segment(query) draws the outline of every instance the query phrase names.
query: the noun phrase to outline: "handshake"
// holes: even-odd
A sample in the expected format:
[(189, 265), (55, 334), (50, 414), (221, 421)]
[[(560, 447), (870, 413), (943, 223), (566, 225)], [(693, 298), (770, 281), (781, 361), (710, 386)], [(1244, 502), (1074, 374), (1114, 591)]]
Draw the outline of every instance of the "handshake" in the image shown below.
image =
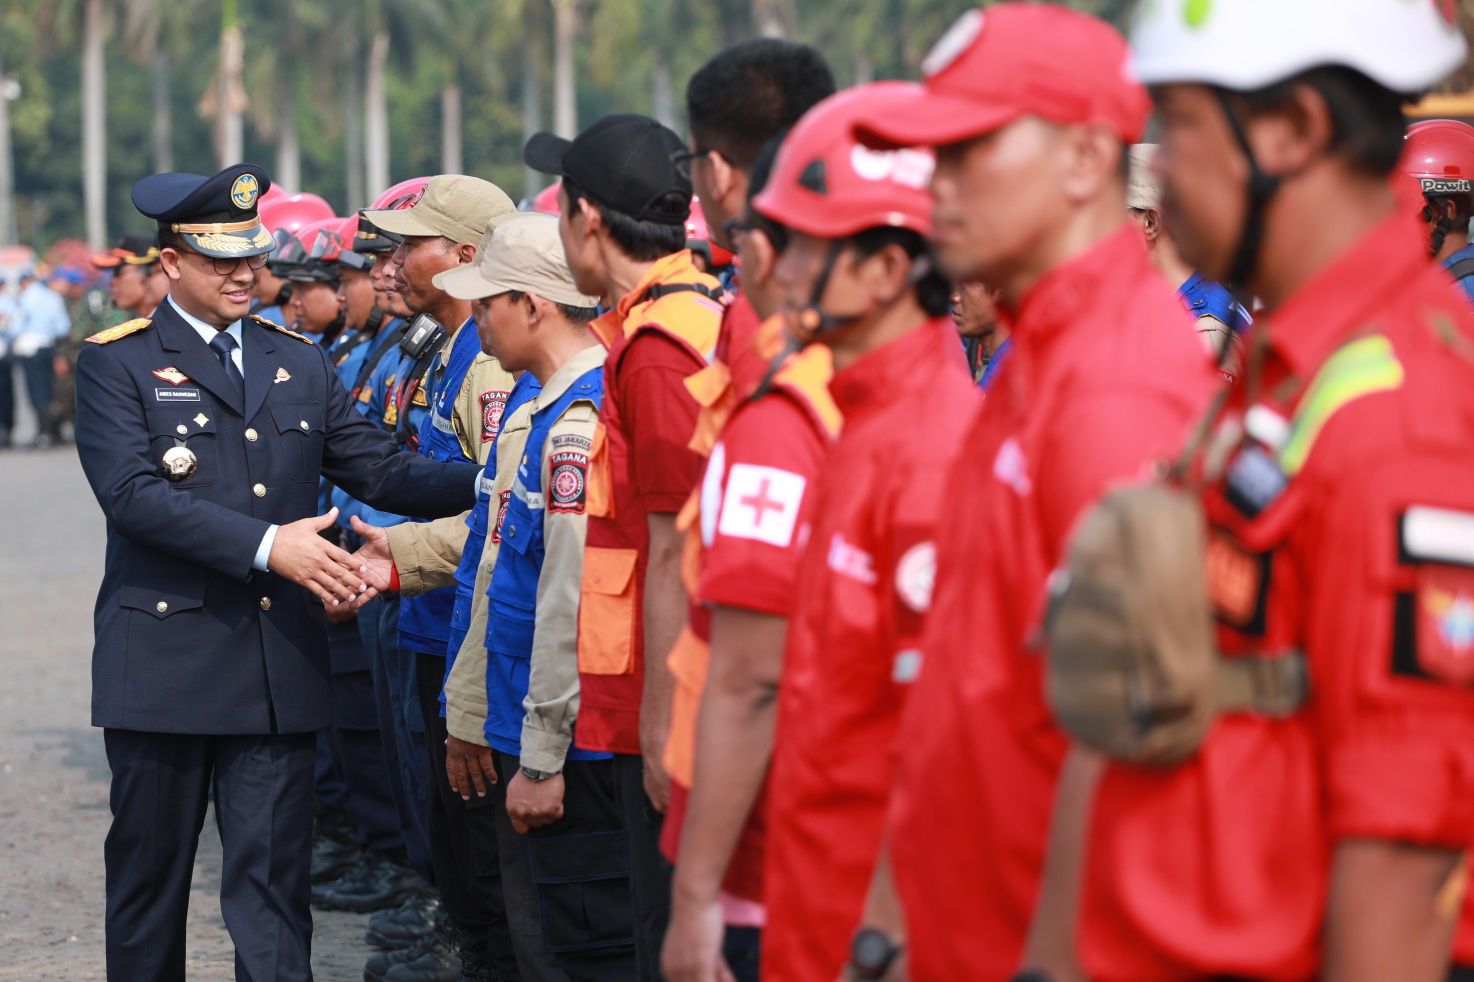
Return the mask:
[(353, 529), (365, 542), (357, 552), (351, 554), (320, 534), (333, 526), (339, 511), (335, 506), (326, 514), (279, 526), (269, 554), (268, 566), (271, 571), (305, 587), (322, 602), (333, 620), (345, 620), (382, 591), (388, 591), (393, 577), (394, 565), (385, 529), (365, 524), (355, 516), (352, 520)]

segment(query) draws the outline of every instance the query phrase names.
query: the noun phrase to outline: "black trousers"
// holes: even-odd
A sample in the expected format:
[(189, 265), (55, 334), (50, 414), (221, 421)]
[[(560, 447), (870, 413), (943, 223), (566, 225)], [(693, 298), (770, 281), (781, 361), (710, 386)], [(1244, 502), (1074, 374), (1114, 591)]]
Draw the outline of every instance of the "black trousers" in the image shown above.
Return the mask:
[(113, 821), (105, 841), (106, 885), (106, 949), (108, 978), (122, 982), (154, 982), (185, 979), (185, 927), (195, 853), (212, 790), (223, 855), (220, 901), (223, 916), (236, 950), (236, 979), (257, 981), (310, 979), (311, 918), (309, 873), (313, 808), (314, 735), (199, 736), (106, 729), (103, 738), (112, 776), (110, 803)]
[(14, 428), (15, 416), (15, 402), (16, 394), (14, 381), (15, 359), (9, 355), (0, 355), (0, 435), (8, 441), (10, 431)]
[(44, 433), (48, 432), (50, 421), (50, 408), (54, 381), (53, 346), (48, 345), (31, 355), (18, 359), (21, 365), (26, 386), (28, 399), (36, 415), (38, 432)]
[(635, 755), (614, 755), (614, 770), (623, 823), (628, 845), (632, 895), (635, 915), (635, 935), (638, 964), (637, 978), (644, 982), (660, 982), (660, 950), (670, 915), (670, 901), (673, 869), (659, 849), (663, 815), (655, 810), (644, 790), (642, 757)]
[(524, 982), (550, 982), (567, 979), (583, 982), (621, 982), (635, 977), (634, 922), (628, 859), (614, 761), (568, 761), (564, 768), (564, 817), (549, 825), (518, 835), (505, 810), (505, 789), (519, 767), (519, 758), (497, 752), (497, 831), (508, 917)]
[(517, 978), (517, 968), (506, 914), (494, 825), (494, 795), (464, 801), (450, 787), (446, 772), (446, 721), (440, 714), (438, 698), (443, 685), (445, 659), (416, 653), (417, 692), (425, 722), (429, 756), (429, 792), (428, 815), (430, 857), (443, 908), (451, 925), (457, 929), (464, 952), (491, 964), (499, 978)]

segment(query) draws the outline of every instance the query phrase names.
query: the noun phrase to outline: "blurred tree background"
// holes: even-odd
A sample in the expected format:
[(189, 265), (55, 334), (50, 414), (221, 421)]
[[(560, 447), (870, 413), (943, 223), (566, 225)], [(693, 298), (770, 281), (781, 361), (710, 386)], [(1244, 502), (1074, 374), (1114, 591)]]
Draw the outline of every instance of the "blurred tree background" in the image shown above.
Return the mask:
[[(0, 245), (17, 241), (43, 249), (59, 237), (80, 237), (99, 245), (124, 232), (149, 230), (128, 199), (132, 182), (159, 169), (212, 173), (220, 162), (244, 159), (260, 163), (288, 190), (313, 190), (342, 213), (361, 207), (391, 182), (427, 172), (464, 171), (495, 181), (517, 198), (545, 182), (520, 166), (520, 148), (527, 134), (546, 127), (571, 135), (580, 126), (610, 111), (648, 112), (683, 132), (684, 85), (690, 74), (723, 45), (763, 33), (812, 42), (827, 54), (841, 83), (912, 76), (929, 46), (967, 5), (965, 0), (131, 0), (0, 0)], [(1072, 0), (1071, 4), (1123, 25), (1131, 0)]]

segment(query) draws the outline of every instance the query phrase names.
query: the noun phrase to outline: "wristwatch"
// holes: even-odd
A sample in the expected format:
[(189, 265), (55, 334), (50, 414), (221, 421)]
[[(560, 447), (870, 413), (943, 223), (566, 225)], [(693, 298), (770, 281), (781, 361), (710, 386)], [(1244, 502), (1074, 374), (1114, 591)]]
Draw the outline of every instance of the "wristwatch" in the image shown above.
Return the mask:
[(554, 775), (555, 772), (547, 772), (538, 770), (521, 765), (520, 770), (523, 776), (535, 783), (540, 782)]
[(850, 956), (851, 971), (856, 978), (868, 982), (879, 982), (902, 952), (902, 947), (883, 931), (870, 927), (862, 927), (855, 934), (852, 940)]

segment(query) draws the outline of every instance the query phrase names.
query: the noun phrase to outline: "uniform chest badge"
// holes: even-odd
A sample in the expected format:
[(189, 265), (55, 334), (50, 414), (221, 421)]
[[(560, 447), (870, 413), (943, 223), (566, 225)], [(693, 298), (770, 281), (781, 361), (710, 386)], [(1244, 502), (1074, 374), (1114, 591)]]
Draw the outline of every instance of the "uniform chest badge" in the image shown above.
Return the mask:
[(292, 377), (283, 366), (278, 368), (273, 379), (273, 384), (289, 381)]
[(176, 368), (172, 366), (165, 367), (151, 371), (155, 377), (172, 385), (178, 385), (190, 380), (188, 376), (181, 372)]

